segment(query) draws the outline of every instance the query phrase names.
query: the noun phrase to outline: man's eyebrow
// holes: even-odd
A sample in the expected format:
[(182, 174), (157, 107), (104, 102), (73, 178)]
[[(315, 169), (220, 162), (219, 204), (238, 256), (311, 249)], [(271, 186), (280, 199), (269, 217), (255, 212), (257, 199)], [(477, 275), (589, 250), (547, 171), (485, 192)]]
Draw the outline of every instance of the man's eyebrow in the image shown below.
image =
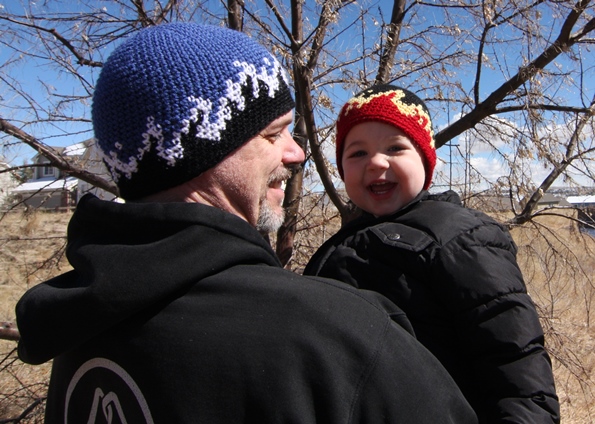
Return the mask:
[(274, 131), (282, 129), (289, 126), (293, 123), (293, 120), (282, 120), (284, 121), (279, 121), (269, 126), (268, 129), (270, 131)]
[(293, 123), (295, 119), (296, 118), (294, 114), (288, 114), (290, 113), (286, 114), (285, 115), (282, 120), (282, 122), (284, 122)]
[(293, 118), (287, 118), (289, 119), (285, 119), (279, 122), (280, 126), (288, 126), (292, 124), (293, 122)]

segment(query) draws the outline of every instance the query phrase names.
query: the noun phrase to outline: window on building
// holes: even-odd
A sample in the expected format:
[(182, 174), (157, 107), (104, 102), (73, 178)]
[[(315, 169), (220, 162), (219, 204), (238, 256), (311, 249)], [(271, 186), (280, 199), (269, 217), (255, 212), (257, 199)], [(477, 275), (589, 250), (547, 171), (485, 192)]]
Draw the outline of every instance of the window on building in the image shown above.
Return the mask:
[(55, 168), (48, 163), (43, 166), (42, 171), (43, 172), (42, 176), (54, 176), (55, 174)]

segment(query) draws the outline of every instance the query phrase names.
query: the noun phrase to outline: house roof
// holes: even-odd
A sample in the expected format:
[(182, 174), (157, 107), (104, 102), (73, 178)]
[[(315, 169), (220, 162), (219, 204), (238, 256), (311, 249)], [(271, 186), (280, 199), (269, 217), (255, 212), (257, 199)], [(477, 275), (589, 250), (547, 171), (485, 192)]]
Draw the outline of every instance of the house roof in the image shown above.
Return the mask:
[[(89, 141), (80, 142), (69, 146), (64, 147), (56, 146), (49, 146), (58, 153), (64, 156), (75, 157), (83, 155), (88, 146), (87, 145)], [(33, 157), (33, 162), (37, 162), (39, 158), (45, 158), (45, 155), (42, 153), (38, 153)]]
[(69, 146), (65, 147), (62, 153), (67, 156), (78, 156), (83, 155), (87, 147), (86, 142), (82, 142)]
[(571, 196), (567, 197), (567, 201), (572, 204), (574, 205), (581, 204), (595, 204), (595, 196), (593, 195), (589, 195), (585, 196)]
[(63, 179), (56, 180), (54, 177), (47, 177), (26, 182), (20, 185), (12, 191), (21, 193), (28, 192), (53, 191), (68, 189), (69, 190), (77, 186), (78, 179), (70, 176)]
[(550, 193), (545, 193), (542, 197), (538, 203), (538, 204), (542, 205), (545, 204), (551, 204), (549, 203), (555, 204), (559, 206), (570, 206), (570, 203), (563, 198)]
[(520, 206), (516, 200), (511, 200), (508, 196), (488, 195), (477, 195), (479, 196), (474, 196), (468, 199), (468, 206), (479, 209), (486, 212), (493, 212), (506, 211), (511, 209), (511, 207), (517, 208)]

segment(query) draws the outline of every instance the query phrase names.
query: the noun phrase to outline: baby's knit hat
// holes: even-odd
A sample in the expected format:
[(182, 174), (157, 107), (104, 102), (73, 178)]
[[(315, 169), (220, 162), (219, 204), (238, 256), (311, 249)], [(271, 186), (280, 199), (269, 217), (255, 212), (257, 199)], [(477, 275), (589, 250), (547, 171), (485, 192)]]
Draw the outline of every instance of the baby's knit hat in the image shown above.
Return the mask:
[(428, 189), (431, 183), (436, 160), (435, 143), (430, 114), (424, 102), (415, 94), (405, 89), (391, 85), (377, 85), (363, 91), (351, 98), (341, 109), (336, 125), (336, 162), (340, 176), (343, 178), (342, 158), (345, 138), (349, 132), (355, 125), (369, 121), (378, 121), (392, 125), (400, 129), (420, 148), (424, 159), (426, 180), (423, 189)]
[(93, 99), (92, 116), (94, 131), (105, 162), (124, 199), (133, 200), (182, 184), (216, 165), (232, 152), (268, 126), (271, 122), (293, 109), (294, 105), (285, 72), (278, 61), (263, 47), (244, 34), (227, 28), (187, 23), (171, 23), (143, 29), (115, 49), (104, 65), (97, 82)]

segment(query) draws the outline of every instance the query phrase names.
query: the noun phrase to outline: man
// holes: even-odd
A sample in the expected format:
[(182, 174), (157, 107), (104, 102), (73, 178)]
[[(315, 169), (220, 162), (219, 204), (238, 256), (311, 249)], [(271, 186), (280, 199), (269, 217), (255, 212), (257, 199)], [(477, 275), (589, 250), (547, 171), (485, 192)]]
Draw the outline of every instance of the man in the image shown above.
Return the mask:
[(409, 333), (410, 327), (402, 312), (381, 296), (353, 289), (333, 280), (303, 277), (285, 270), (258, 231), (274, 231), (283, 220), (281, 184), (305, 156), (289, 133), (294, 105), (281, 66), (270, 53), (238, 31), (191, 24), (170, 24), (142, 30), (116, 49), (105, 64), (97, 83), (92, 112), (95, 137), (126, 204), (105, 202), (89, 195), (81, 199), (69, 227), (68, 257), (74, 270), (33, 288), (16, 306), (20, 332), (19, 357), (30, 364), (54, 359), (46, 410), (46, 423), (115, 422), (142, 423), (376, 423), (476, 423), (475, 415), (443, 367)]

